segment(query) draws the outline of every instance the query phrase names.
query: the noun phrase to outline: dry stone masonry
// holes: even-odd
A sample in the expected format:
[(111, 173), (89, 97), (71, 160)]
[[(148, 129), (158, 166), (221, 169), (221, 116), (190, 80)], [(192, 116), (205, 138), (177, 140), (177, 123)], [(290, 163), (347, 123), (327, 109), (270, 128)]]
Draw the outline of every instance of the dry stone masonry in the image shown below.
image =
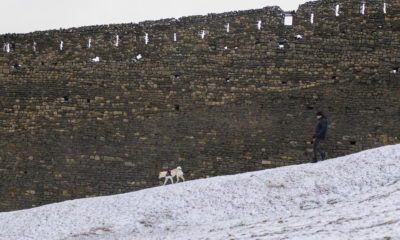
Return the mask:
[(284, 12), (278, 7), (267, 7), (262, 9), (126, 24), (95, 26), (0, 36), (0, 184), (0, 211), (6, 211), (27, 208), (70, 199), (127, 192), (159, 185), (158, 171), (181, 165), (188, 179), (250, 171), (306, 162), (310, 161), (312, 150), (306, 139), (314, 132), (316, 110), (326, 112), (330, 125), (324, 146), (330, 158), (388, 144), (399, 143), (400, 127), (400, 0), (335, 1), (326, 0), (302, 4), (296, 12)]

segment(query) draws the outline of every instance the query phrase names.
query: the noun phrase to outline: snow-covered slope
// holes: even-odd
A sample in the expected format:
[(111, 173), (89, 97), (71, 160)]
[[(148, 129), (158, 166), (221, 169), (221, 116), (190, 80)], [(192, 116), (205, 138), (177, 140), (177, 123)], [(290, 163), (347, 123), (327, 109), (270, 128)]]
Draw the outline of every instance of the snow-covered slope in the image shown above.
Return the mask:
[(40, 240), (103, 239), (224, 239), (386, 239), (400, 239), (400, 144), (371, 150), (314, 164), (297, 165), (235, 175), (196, 180), (119, 195), (69, 201), (26, 210), (4, 213), (0, 213), (0, 240), (14, 240), (35, 239)]

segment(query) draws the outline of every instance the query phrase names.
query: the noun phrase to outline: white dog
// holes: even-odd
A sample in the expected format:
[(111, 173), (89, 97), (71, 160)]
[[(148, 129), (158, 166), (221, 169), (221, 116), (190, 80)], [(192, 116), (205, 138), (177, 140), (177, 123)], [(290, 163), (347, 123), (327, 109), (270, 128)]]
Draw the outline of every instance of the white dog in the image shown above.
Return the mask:
[(168, 177), (167, 175), (167, 171), (163, 171), (159, 173), (159, 179), (164, 178), (165, 178), (164, 185), (166, 184), (169, 179), (172, 183), (172, 184), (174, 183), (173, 178), (174, 177), (176, 176), (177, 180), (178, 183), (180, 178), (184, 181), (186, 181), (185, 180), (183, 176), (183, 172), (181, 167), (179, 165), (177, 168), (173, 169), (170, 171), (171, 173)]

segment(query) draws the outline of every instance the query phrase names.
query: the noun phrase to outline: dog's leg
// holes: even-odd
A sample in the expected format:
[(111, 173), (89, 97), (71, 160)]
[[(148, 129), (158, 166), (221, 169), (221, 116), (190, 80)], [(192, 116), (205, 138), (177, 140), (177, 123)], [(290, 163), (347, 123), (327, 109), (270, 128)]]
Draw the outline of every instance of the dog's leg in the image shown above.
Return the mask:
[(173, 179), (171, 176), (167, 176), (165, 179), (164, 186), (166, 184), (169, 179), (173, 185), (173, 182), (174, 184)]

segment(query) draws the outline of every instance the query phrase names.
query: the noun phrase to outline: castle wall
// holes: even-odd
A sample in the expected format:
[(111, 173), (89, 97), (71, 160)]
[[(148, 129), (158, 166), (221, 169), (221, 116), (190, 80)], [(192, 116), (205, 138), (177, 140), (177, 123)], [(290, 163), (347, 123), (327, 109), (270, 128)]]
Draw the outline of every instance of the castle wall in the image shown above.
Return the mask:
[[(20, 34), (0, 35), (0, 68), (0, 210), (5, 211), (26, 208), (64, 200), (132, 191), (159, 185), (158, 172), (181, 165), (188, 180), (225, 174), (231, 174), (307, 162), (311, 160), (311, 145), (306, 141), (314, 132), (316, 111), (324, 111), (329, 121), (328, 137), (323, 146), (329, 157), (335, 157), (366, 149), (399, 142), (400, 78), (397, 73), (400, 66), (400, 2), (386, 0), (386, 14), (382, 1), (311, 1), (303, 5), (293, 14), (293, 25), (284, 25), (286, 13), (277, 7), (267, 7), (263, 9), (150, 21), (134, 24), (105, 25)], [(365, 6), (364, 15), (359, 11), (364, 2)]]

